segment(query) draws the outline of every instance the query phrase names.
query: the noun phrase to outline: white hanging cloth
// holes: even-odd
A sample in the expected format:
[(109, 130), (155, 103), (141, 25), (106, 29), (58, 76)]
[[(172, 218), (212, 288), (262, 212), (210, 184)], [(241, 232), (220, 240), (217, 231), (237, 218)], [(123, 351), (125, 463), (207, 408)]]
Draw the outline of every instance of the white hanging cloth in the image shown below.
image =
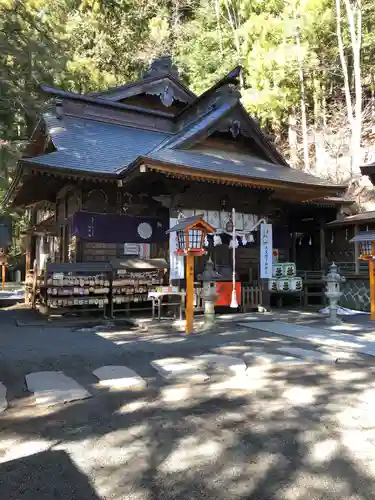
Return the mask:
[[(236, 249), (239, 245), (237, 237), (235, 239), (234, 245), (235, 243), (235, 247)], [(229, 248), (233, 248), (233, 238), (232, 238), (229, 243)]]
[(215, 234), (214, 235), (213, 242), (214, 246), (217, 246), (222, 244), (222, 240), (220, 236), (221, 235)]

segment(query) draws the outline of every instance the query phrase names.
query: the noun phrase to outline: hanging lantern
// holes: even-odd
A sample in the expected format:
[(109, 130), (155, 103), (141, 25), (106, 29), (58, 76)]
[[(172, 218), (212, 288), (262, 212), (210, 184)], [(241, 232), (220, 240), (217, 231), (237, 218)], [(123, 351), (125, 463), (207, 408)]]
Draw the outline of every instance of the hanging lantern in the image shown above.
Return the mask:
[(334, 234), (332, 231), (331, 238), (331, 244), (335, 243), (334, 242)]
[(302, 246), (302, 236), (299, 240), (299, 246)]
[(312, 238), (310, 235), (309, 242), (309, 246), (312, 246)]
[(203, 248), (205, 244), (205, 239), (207, 232), (213, 232), (215, 231), (208, 223), (203, 220), (203, 214), (180, 220), (176, 225), (167, 231), (166, 233), (175, 232), (177, 236), (177, 248), (176, 253), (182, 255), (192, 252), (198, 255), (200, 254), (206, 253)]

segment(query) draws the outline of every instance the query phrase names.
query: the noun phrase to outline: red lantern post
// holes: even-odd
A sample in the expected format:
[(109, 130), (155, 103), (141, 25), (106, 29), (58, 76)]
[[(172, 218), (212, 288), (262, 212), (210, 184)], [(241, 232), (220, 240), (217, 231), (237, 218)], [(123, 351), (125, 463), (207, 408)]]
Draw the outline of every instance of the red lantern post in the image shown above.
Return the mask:
[(178, 247), (175, 253), (179, 255), (186, 255), (186, 321), (185, 330), (188, 335), (193, 332), (194, 311), (194, 258), (205, 254), (204, 245), (204, 240), (207, 233), (214, 233), (215, 229), (210, 226), (207, 222), (203, 220), (203, 214), (183, 219), (167, 231), (167, 235), (172, 232), (177, 232), (177, 241)]

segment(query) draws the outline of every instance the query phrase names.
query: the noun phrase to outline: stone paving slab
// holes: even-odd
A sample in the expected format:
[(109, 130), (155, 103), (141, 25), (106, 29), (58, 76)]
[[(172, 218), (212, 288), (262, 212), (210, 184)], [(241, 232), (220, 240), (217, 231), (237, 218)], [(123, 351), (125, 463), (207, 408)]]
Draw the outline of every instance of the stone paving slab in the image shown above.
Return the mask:
[(275, 321), (254, 324), (241, 322), (238, 325), (245, 327), (300, 340), (311, 342), (315, 344), (327, 346), (368, 355), (375, 356), (375, 340), (368, 339), (348, 334), (335, 333), (322, 329)]
[(164, 379), (169, 380), (177, 379), (185, 381), (192, 381), (199, 382), (208, 380), (209, 376), (204, 371), (200, 369), (202, 362), (185, 358), (166, 358), (162, 359), (151, 361), (151, 365), (155, 368)]
[(282, 347), (277, 349), (278, 351), (287, 353), (305, 359), (309, 361), (318, 362), (335, 363), (336, 359), (335, 355), (330, 355), (326, 354), (313, 350), (304, 349), (297, 347)]
[(352, 362), (356, 364), (368, 364), (375, 361), (374, 359), (370, 358), (366, 358), (361, 355), (361, 353), (347, 351), (334, 349), (333, 347), (321, 346), (317, 346), (317, 350), (322, 352), (336, 359), (336, 363), (348, 362)]
[(258, 362), (264, 364), (270, 364), (274, 363), (280, 365), (288, 365), (305, 364), (307, 361), (296, 357), (279, 354), (255, 352), (256, 353), (245, 353), (244, 357), (247, 363), (254, 362)]
[(147, 385), (146, 381), (133, 370), (125, 366), (119, 366), (109, 365), (107, 366), (103, 366), (93, 371), (93, 373), (99, 380), (99, 385), (112, 389), (144, 389)]
[(25, 377), (28, 390), (35, 394), (36, 403), (41, 405), (48, 406), (89, 398), (91, 395), (86, 389), (73, 379), (67, 376), (63, 372), (53, 371), (43, 371), (39, 372), (34, 372), (29, 374)]
[(245, 362), (241, 359), (237, 357), (227, 355), (217, 354), (213, 354), (209, 353), (193, 357), (195, 360), (202, 361), (217, 368), (222, 369), (229, 372), (233, 374), (244, 373), (247, 367)]
[(5, 386), (0, 382), (0, 412), (1, 412), (5, 411), (8, 405), (6, 396), (7, 390)]

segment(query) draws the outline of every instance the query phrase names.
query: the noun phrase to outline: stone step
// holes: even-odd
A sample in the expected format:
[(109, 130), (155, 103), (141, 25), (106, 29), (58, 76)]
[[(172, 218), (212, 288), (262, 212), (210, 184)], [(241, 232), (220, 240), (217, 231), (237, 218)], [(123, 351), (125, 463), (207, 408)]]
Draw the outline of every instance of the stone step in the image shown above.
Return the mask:
[(67, 376), (62, 371), (42, 371), (28, 374), (25, 378), (28, 391), (34, 393), (36, 403), (41, 405), (48, 406), (89, 398), (91, 395), (86, 389), (73, 379)]

